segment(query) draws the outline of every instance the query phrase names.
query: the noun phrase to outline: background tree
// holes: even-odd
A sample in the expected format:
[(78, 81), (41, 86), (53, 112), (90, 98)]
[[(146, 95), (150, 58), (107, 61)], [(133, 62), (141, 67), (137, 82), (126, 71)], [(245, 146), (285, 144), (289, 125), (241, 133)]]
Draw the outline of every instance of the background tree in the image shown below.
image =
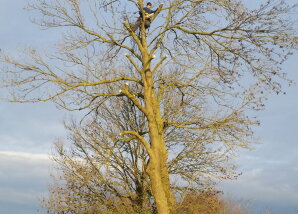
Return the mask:
[[(217, 0), (180, 0), (164, 1), (152, 18), (151, 30), (147, 33), (143, 23), (138, 34), (130, 30), (129, 18), (135, 10), (143, 11), (143, 0), (130, 0), (126, 1), (110, 0), (103, 1), (53, 0), (36, 0), (28, 7), (42, 13), (43, 19), (36, 22), (45, 27), (56, 27), (69, 28), (56, 55), (40, 55), (34, 50), (29, 50), (25, 59), (21, 60), (6, 56), (1, 57), (6, 64), (3, 70), (5, 74), (5, 86), (12, 87), (12, 102), (27, 102), (54, 101), (58, 106), (70, 110), (78, 110), (101, 111), (102, 104), (108, 105), (117, 99), (127, 97), (144, 116), (148, 125), (148, 132), (142, 133), (135, 130), (126, 130), (119, 133), (125, 138), (133, 137), (142, 145), (149, 157), (149, 162), (146, 171), (149, 177), (151, 189), (159, 213), (169, 213), (175, 205), (175, 198), (170, 185), (170, 174), (177, 175), (187, 184), (195, 182), (200, 183), (201, 176), (197, 157), (201, 157), (197, 149), (204, 143), (213, 143), (208, 148), (220, 156), (229, 155), (238, 147), (247, 148), (252, 134), (251, 126), (258, 123), (247, 116), (248, 111), (262, 109), (264, 99), (267, 92), (281, 92), (280, 80), (285, 78), (279, 66), (297, 46), (296, 29), (288, 16), (293, 8), (281, 1), (268, 1), (255, 9), (248, 9), (241, 1)], [(172, 163), (176, 166), (170, 171)], [(166, 136), (171, 136), (169, 141)]]
[[(55, 182), (50, 188), (50, 197), (43, 200), (43, 205), (53, 213), (156, 213), (156, 206), (152, 197), (150, 186), (149, 178), (146, 172), (148, 165), (149, 157), (143, 146), (133, 137), (125, 138), (119, 137), (119, 133), (125, 130), (133, 130), (139, 133), (144, 133), (148, 132), (148, 124), (144, 115), (140, 113), (130, 100), (126, 98), (121, 98), (108, 105), (102, 104), (101, 111), (97, 112), (92, 118), (82, 124), (77, 124), (74, 122), (66, 126), (70, 133), (69, 144), (63, 145), (62, 141), (56, 143), (56, 154), (52, 157), (58, 170), (54, 178)], [(177, 196), (184, 198), (189, 192), (206, 190), (213, 187), (213, 183), (208, 179), (203, 180), (203, 177), (213, 177), (226, 179), (235, 176), (234, 168), (228, 155), (221, 155), (217, 152), (208, 149), (209, 143), (201, 142), (196, 149), (196, 173), (200, 175), (200, 182), (198, 186), (181, 185), (180, 182), (172, 182), (172, 188)], [(183, 177), (186, 173), (182, 170), (181, 162), (189, 160), (192, 154), (189, 150), (185, 155), (174, 158), (169, 166), (170, 173)], [(175, 132), (170, 132), (166, 138), (166, 142), (170, 143), (172, 138), (176, 138)], [(176, 148), (169, 147), (170, 154), (175, 152)], [(193, 174), (192, 178), (197, 178)], [(192, 209), (190, 206), (186, 209)], [(206, 206), (207, 202), (202, 206)]]
[[(125, 139), (119, 138), (119, 133), (123, 130), (133, 130), (137, 129), (143, 132), (147, 131), (145, 117), (140, 116), (134, 105), (128, 100), (124, 98), (118, 100), (111, 106), (102, 105), (102, 110), (83, 126), (74, 122), (66, 126), (70, 133), (70, 146), (65, 146), (60, 142), (56, 143), (56, 154), (53, 159), (59, 169), (55, 177), (57, 179), (54, 185), (50, 186), (50, 197), (42, 202), (44, 206), (54, 213), (153, 213), (154, 206), (152, 202), (149, 179), (146, 173), (146, 168), (148, 160), (148, 156), (145, 150), (139, 142), (134, 138), (129, 138)], [(118, 111), (119, 107), (122, 111)]]

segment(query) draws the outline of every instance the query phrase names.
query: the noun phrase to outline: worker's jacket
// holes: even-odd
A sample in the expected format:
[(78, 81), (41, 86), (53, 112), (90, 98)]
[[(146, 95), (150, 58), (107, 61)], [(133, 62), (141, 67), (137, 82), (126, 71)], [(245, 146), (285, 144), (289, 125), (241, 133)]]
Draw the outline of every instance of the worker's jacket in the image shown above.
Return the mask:
[[(145, 15), (145, 19), (150, 19), (153, 14), (158, 10), (156, 9), (157, 10), (152, 10), (149, 8), (145, 7), (143, 8)], [(140, 18), (141, 17), (143, 17), (143, 15), (141, 11), (139, 11)]]

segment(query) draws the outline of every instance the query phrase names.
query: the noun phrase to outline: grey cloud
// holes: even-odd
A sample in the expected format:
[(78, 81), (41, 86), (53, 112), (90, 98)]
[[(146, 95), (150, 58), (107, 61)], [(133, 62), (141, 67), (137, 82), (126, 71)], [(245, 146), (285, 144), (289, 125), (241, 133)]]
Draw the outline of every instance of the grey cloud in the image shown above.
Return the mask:
[(62, 123), (62, 119), (65, 114), (61, 111), (57, 110), (54, 106), (49, 103), (31, 104), (23, 105), (0, 102), (0, 112), (1, 110), (0, 119), (0, 150), (10, 150), (28, 152), (48, 152), (52, 145), (52, 142), (58, 137), (63, 138), (66, 134)]
[(298, 185), (297, 181), (298, 175), (297, 163), (298, 157), (297, 152), (291, 152), (293, 151), (297, 151), (297, 144), (294, 148), (292, 147), (280, 148), (282, 143), (274, 142), (266, 142), (258, 147), (255, 151), (244, 151), (236, 161), (239, 166), (239, 171), (244, 173), (235, 181), (228, 181), (222, 182), (219, 186), (227, 195), (231, 195), (236, 198), (251, 201), (251, 207), (260, 210), (253, 212), (263, 214), (266, 207), (270, 208), (271, 213), (282, 214), (288, 213), (291, 214), (298, 212)]
[[(40, 207), (39, 202), (39, 198), (47, 194), (47, 187), (50, 181), (49, 171), (50, 161), (47, 155), (40, 155), (27, 153), (9, 152), (0, 152), (0, 206), (0, 213), (12, 214), (35, 213), (40, 213), (44, 212)], [(14, 209), (14, 212), (10, 211)]]
[[(298, 205), (297, 203), (298, 199), (297, 186), (295, 179), (290, 179), (285, 173), (289, 173), (288, 169), (277, 173), (277, 172), (262, 168), (257, 168), (244, 172), (242, 176), (235, 181), (224, 182), (220, 185), (226, 196), (231, 196), (234, 198), (243, 200), (250, 203), (250, 207), (253, 213), (263, 214), (267, 208), (271, 211), (270, 213), (274, 214), (287, 213), (292, 214), (297, 213), (294, 211), (298, 211)], [(298, 171), (294, 175), (291, 170), (289, 175), (298, 177)]]

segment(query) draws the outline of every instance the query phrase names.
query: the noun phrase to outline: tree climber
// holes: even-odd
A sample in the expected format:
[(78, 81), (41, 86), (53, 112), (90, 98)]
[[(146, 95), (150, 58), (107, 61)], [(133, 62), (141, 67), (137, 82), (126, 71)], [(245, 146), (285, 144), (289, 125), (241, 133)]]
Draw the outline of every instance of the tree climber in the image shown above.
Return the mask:
[[(146, 6), (146, 7), (143, 8), (144, 12), (145, 22), (145, 29), (148, 29), (150, 27), (151, 23), (151, 18), (153, 15), (158, 9), (154, 10), (152, 10), (152, 6), (153, 7), (151, 2), (148, 2)], [(131, 26), (131, 30), (135, 32), (141, 25), (141, 21), (143, 20), (143, 16), (142, 11), (139, 11), (139, 15), (140, 15), (137, 20), (135, 24)]]

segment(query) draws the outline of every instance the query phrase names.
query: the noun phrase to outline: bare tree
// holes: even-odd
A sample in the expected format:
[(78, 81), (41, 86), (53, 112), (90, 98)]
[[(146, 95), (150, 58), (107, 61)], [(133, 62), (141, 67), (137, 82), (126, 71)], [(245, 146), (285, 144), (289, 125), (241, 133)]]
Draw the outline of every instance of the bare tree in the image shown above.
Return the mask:
[(145, 117), (140, 115), (135, 106), (128, 100), (124, 98), (117, 100), (108, 106), (103, 104), (100, 112), (84, 125), (77, 124), (74, 122), (66, 126), (70, 133), (70, 145), (67, 149), (61, 142), (56, 142), (56, 153), (53, 157), (53, 159), (59, 169), (54, 177), (56, 181), (50, 188), (50, 197), (44, 200), (43, 204), (47, 209), (53, 213), (153, 213), (154, 206), (148, 178), (146, 171), (148, 160), (148, 154), (142, 145), (134, 138), (130, 138), (124, 139), (119, 137), (119, 133), (123, 130), (138, 130), (144, 133), (148, 128), (146, 125)]
[[(156, 207), (153, 199), (148, 175), (146, 173), (149, 161), (149, 157), (145, 149), (135, 137), (121, 138), (118, 134), (125, 130), (133, 130), (139, 133), (144, 133), (148, 132), (148, 124), (145, 116), (133, 104), (128, 98), (122, 98), (108, 104), (102, 104), (101, 111), (97, 112), (89, 121), (85, 121), (84, 125), (73, 122), (66, 126), (70, 133), (70, 145), (66, 146), (61, 142), (56, 143), (56, 154), (52, 157), (58, 169), (57, 174), (54, 178), (55, 182), (50, 188), (50, 197), (43, 200), (43, 205), (53, 213), (100, 213), (104, 212), (111, 213), (155, 213)], [(180, 198), (184, 198), (188, 192), (211, 188), (213, 183), (208, 179), (203, 181), (203, 177), (213, 177), (226, 179), (235, 176), (234, 167), (229, 163), (230, 157), (226, 154), (221, 154), (208, 148), (210, 143), (201, 141), (195, 148), (195, 157), (191, 151), (185, 151), (185, 156), (180, 153), (179, 157), (173, 158), (168, 166), (170, 173), (182, 177), (186, 177), (187, 184), (175, 183), (174, 181), (171, 186), (176, 196)], [(192, 158), (195, 159), (196, 168), (195, 172), (201, 176), (193, 176), (190, 172), (183, 170), (185, 166), (184, 162)], [(175, 131), (171, 131), (167, 135), (165, 139), (169, 145), (173, 138), (177, 138)], [(177, 152), (177, 148), (169, 146), (167, 150), (171, 153)], [(201, 178), (197, 180), (197, 186), (191, 185), (196, 177)]]
[(56, 56), (39, 55), (36, 50), (29, 50), (26, 59), (20, 60), (7, 56), (1, 58), (7, 65), (2, 69), (6, 75), (4, 82), (6, 87), (13, 87), (11, 99), (15, 102), (30, 102), (53, 101), (59, 106), (68, 110), (87, 110), (91, 112), (100, 112), (103, 104), (108, 105), (116, 99), (128, 98), (146, 119), (149, 128), (145, 133), (129, 129), (119, 133), (124, 139), (133, 138), (141, 144), (148, 155), (149, 161), (146, 171), (150, 180), (150, 188), (159, 213), (170, 213), (175, 206), (175, 199), (170, 183), (170, 174), (177, 175), (187, 183), (200, 182), (200, 165), (197, 161), (202, 159), (199, 149), (202, 144), (208, 145), (210, 153), (215, 152), (221, 157), (228, 156), (238, 147), (247, 148), (252, 136), (251, 126), (259, 123), (246, 115), (251, 110), (263, 109), (263, 102), (268, 92), (281, 92), (281, 80), (286, 79), (279, 66), (291, 54), (291, 50), (297, 48), (296, 30), (289, 16), (293, 8), (282, 1), (270, 0), (255, 9), (248, 9), (241, 1), (229, 0), (180, 0), (164, 1), (151, 18), (151, 27), (148, 32), (145, 27), (145, 17), (143, 14), (139, 32), (134, 32), (130, 27), (135, 20), (131, 20), (132, 14), (138, 9), (144, 14), (144, 2), (140, 0), (121, 1), (117, 0), (94, 1), (64, 0), (36, 0), (28, 7), (42, 13), (42, 19), (35, 21), (43, 27), (59, 27), (68, 29)]

